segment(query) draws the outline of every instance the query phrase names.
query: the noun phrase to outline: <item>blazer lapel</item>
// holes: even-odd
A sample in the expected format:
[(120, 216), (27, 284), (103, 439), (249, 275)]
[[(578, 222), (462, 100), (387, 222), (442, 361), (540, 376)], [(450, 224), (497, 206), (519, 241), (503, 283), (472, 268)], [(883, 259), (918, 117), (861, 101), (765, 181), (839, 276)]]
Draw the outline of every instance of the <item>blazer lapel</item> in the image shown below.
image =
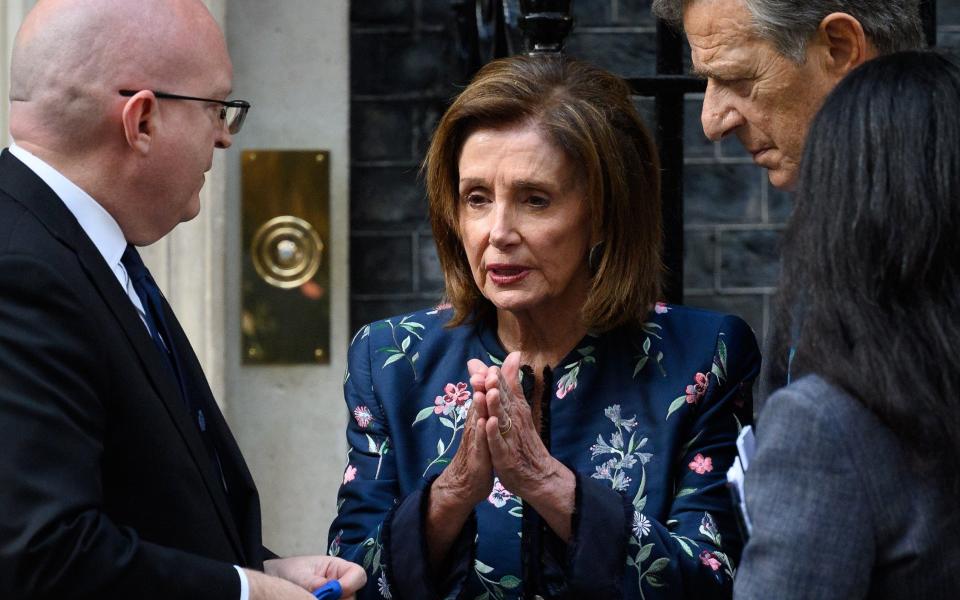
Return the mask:
[[(243, 559), (247, 558), (222, 485), (212, 468), (211, 462), (195, 425), (186, 411), (178, 386), (163, 363), (164, 359), (150, 337), (134, 306), (95, 246), (63, 203), (42, 180), (5, 150), (0, 155), (0, 187), (12, 197), (17, 199), (43, 223), (53, 235), (76, 253), (88, 277), (98, 290), (102, 298), (123, 329), (158, 396), (164, 404), (182, 439), (188, 448), (237, 554)], [(22, 198), (29, 198), (29, 202), (23, 202)]]
[[(259, 499), (255, 484), (238, 446), (215, 400), (201, 366), (178, 321), (164, 297), (165, 316), (175, 346), (185, 349), (181, 352), (183, 375), (192, 393), (202, 403), (209, 433), (213, 436), (226, 482), (229, 487), (229, 496), (247, 553), (247, 560), (254, 560), (261, 552), (262, 544)], [(248, 563), (254, 566), (261, 567), (255, 563)]]

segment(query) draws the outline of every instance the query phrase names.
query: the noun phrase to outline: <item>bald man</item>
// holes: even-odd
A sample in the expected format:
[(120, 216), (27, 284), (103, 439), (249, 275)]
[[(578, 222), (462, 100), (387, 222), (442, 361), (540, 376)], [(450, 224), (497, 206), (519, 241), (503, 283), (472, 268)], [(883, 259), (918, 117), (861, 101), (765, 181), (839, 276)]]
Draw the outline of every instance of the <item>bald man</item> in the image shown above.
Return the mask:
[(59, 599), (313, 599), (309, 591), (337, 577), (349, 598), (366, 580), (361, 567), (328, 556), (277, 559), (262, 546), (258, 495), (239, 450), (213, 398), (188, 340), (137, 254), (136, 247), (155, 242), (200, 211), (199, 194), (215, 148), (228, 148), (250, 105), (230, 100), (232, 68), (222, 33), (200, 0), (40, 0), (17, 34), (12, 58), (10, 125), (15, 144), (0, 155), (0, 513), (0, 599)]

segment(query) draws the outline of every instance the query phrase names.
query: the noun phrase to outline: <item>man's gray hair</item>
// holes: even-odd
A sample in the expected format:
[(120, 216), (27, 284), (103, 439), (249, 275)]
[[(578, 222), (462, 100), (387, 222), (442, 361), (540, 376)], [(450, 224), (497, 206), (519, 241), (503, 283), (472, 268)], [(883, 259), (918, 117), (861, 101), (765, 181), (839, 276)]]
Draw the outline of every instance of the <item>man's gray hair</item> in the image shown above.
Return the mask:
[[(784, 0), (742, 0), (752, 15), (758, 35), (772, 42), (782, 54), (797, 63), (804, 63), (807, 44), (825, 17), (834, 12), (848, 13), (860, 22), (869, 40), (880, 54), (884, 54), (923, 47), (924, 40), (923, 30), (919, 12), (919, 0), (805, 0), (801, 2), (791, 2)], [(692, 2), (707, 2), (713, 0), (653, 0), (652, 9), (655, 16), (682, 28), (683, 7)]]

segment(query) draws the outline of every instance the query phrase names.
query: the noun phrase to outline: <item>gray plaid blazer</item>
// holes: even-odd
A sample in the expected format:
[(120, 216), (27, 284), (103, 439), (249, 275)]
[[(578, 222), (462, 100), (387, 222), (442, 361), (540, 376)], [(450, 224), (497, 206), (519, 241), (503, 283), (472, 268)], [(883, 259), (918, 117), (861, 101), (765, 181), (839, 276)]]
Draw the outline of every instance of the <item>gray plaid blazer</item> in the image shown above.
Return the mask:
[[(753, 527), (735, 582), (735, 599), (813, 599), (900, 598), (921, 599), (960, 598), (960, 500), (945, 478), (920, 477), (895, 435), (859, 402), (817, 376), (807, 376), (771, 396), (760, 414), (757, 429), (758, 450), (745, 479), (745, 496)], [(954, 473), (960, 465), (944, 463), (942, 474)]]

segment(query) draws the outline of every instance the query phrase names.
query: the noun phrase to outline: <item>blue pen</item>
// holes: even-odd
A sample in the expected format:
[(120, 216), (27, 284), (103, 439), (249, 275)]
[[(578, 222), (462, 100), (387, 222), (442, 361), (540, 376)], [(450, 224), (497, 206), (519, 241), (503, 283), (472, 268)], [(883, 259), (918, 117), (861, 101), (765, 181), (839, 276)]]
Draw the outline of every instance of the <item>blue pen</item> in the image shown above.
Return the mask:
[(313, 595), (319, 600), (340, 600), (342, 593), (342, 588), (338, 580), (331, 580), (313, 592)]

